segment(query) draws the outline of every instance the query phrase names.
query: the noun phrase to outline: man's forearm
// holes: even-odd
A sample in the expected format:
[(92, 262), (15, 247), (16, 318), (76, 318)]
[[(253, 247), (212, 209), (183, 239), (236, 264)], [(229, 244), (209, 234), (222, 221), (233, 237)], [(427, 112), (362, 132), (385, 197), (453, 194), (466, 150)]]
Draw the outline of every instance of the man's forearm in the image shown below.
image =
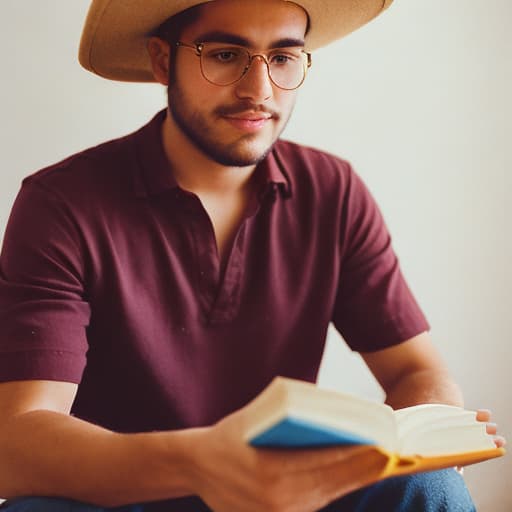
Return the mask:
[(193, 430), (140, 434), (122, 434), (114, 433), (67, 415), (48, 411), (32, 411), (3, 421), (0, 431), (0, 496), (5, 498), (30, 495), (67, 497), (107, 507), (112, 507), (124, 504), (171, 498), (191, 494), (188, 481), (187, 444), (193, 434)]
[(408, 374), (397, 380), (387, 392), (386, 397), (386, 403), (396, 409), (415, 405), (423, 403), (440, 403), (458, 406), (463, 406), (463, 396), (459, 387), (448, 373), (443, 371), (438, 372), (426, 370)]

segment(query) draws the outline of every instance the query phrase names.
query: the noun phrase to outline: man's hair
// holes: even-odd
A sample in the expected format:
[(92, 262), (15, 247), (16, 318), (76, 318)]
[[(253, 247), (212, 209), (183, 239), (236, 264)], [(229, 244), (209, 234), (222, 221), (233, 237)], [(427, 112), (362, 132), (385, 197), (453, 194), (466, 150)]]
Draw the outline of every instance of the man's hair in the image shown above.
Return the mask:
[(180, 38), (183, 31), (190, 25), (199, 19), (203, 4), (198, 4), (178, 13), (164, 21), (160, 26), (155, 29), (151, 35), (158, 37), (170, 43), (176, 43)]
[(200, 17), (203, 4), (198, 4), (178, 13), (174, 16), (170, 17), (154, 30), (151, 35), (159, 38), (169, 43), (169, 85), (173, 84), (176, 78), (175, 65), (175, 57), (177, 48), (175, 44), (179, 41), (184, 30), (199, 19)]

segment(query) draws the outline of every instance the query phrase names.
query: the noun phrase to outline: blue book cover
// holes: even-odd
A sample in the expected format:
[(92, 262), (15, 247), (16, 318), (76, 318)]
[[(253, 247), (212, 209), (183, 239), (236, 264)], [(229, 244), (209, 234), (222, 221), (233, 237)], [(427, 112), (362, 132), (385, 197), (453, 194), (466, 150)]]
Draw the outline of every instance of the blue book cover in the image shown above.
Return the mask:
[(340, 445), (376, 445), (375, 441), (362, 437), (350, 432), (323, 425), (316, 422), (291, 416), (287, 416), (272, 426), (249, 440), (250, 444), (256, 447), (276, 447), (289, 448), (322, 447)]

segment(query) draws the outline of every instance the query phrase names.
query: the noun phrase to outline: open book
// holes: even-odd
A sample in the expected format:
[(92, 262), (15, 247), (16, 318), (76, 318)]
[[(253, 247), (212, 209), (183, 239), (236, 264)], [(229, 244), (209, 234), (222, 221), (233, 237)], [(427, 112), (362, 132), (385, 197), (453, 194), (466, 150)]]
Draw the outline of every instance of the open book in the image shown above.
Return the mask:
[(462, 465), (467, 465), (503, 455), (506, 450), (496, 447), (491, 436), (486, 433), (486, 424), (476, 421), (476, 412), (448, 405), (426, 404), (395, 410), (384, 404), (333, 391), (322, 389), (313, 384), (277, 376), (249, 406), (245, 434), (246, 441), (257, 447), (302, 448), (341, 445), (371, 445), (389, 458), (383, 477)]

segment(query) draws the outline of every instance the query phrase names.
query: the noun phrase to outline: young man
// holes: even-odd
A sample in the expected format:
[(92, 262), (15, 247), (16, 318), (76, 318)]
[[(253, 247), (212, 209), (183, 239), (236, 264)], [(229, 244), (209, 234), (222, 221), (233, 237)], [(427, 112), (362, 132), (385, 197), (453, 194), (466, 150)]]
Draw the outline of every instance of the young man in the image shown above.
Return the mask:
[(452, 470), (384, 481), (367, 487), (378, 479), (384, 461), (353, 448), (279, 452), (251, 449), (241, 439), (247, 405), (277, 374), (315, 381), (328, 325), (331, 320), (368, 365), (385, 390), (388, 403), (397, 408), (424, 402), (463, 403), (460, 393), (430, 341), (427, 324), (402, 277), (379, 211), (364, 185), (347, 163), (318, 151), (279, 141), (310, 63), (309, 50), (342, 36), (379, 14), (383, 0), (348, 1), (216, 0), (212, 2), (144, 0), (93, 0), (82, 39), (81, 63), (103, 77), (125, 80), (155, 80), (168, 87), (169, 107), (138, 132), (76, 155), (26, 179), (9, 219), (0, 264), (0, 381), (0, 495), (11, 498), (4, 507), (7, 512), (73, 510), (213, 511), (217, 512), (349, 510), (473, 510), (473, 506), (459, 473)]

